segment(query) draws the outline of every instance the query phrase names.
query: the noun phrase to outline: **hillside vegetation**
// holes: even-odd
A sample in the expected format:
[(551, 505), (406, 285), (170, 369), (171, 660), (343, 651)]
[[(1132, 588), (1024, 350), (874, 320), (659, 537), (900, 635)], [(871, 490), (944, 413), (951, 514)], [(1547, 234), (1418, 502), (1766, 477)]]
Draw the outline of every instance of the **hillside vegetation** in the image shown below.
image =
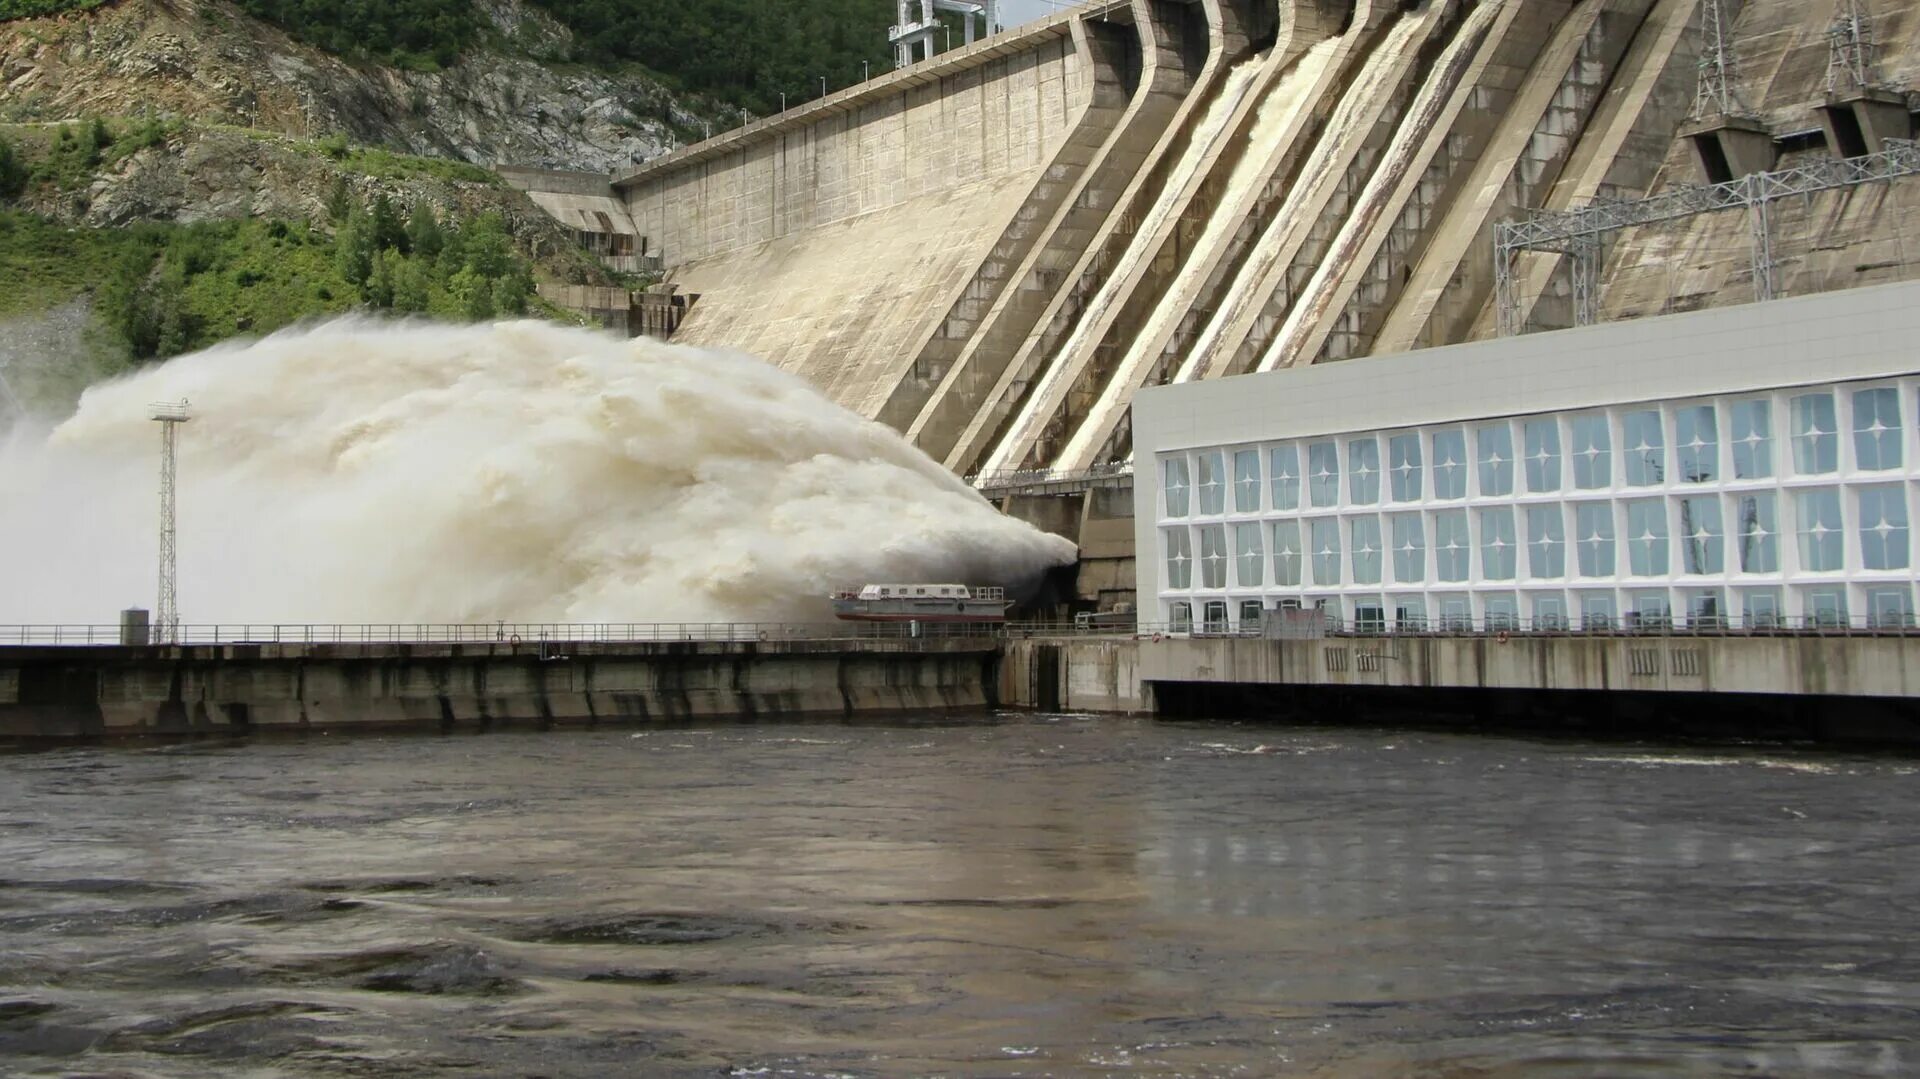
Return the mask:
[(107, 0), (0, 0), (0, 20), (34, 17), (61, 13), (66, 11), (87, 9), (99, 6)]
[[(0, 300), (0, 365), (15, 364), (9, 379), (28, 398), (58, 410), (89, 381), (137, 363), (163, 359), (239, 336), (264, 334), (308, 318), (361, 309), (466, 321), (535, 313), (572, 320), (537, 299), (535, 277), (599, 284), (605, 275), (523, 196), (470, 166), (353, 147), (300, 146), (268, 135), (144, 121), (29, 128), (0, 125)], [(51, 336), (62, 355), (50, 364), (39, 342)], [(209, 171), (209, 160), (240, 167), (233, 175)], [(235, 202), (227, 187), (254, 184)], [(53, 318), (59, 332), (37, 327)], [(135, 208), (147, 215), (123, 220)]]
[[(859, 80), (866, 60), (877, 73), (891, 61), (885, 32), (895, 13), (889, 0), (615, 0), (531, 0), (572, 34), (572, 46), (561, 57), (605, 69), (635, 62), (664, 79), (671, 87), (699, 92), (755, 112), (774, 112), (784, 91), (794, 103), (817, 95), (821, 76), (835, 89)], [(370, 57), (417, 70), (446, 68), (473, 46), (512, 47), (489, 37), (492, 21), (474, 0), (235, 0), (242, 9), (332, 53)]]

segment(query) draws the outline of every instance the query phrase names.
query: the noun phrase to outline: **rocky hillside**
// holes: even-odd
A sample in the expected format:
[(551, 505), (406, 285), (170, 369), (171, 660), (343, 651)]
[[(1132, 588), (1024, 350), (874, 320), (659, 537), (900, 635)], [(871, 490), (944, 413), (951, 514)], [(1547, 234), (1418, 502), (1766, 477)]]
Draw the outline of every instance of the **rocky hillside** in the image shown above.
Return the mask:
[(570, 31), (520, 0), (480, 0), (489, 26), (485, 47), (470, 48), (452, 65), (440, 70), (409, 70), (328, 54), (246, 14), (226, 0), (110, 0), (95, 8), (0, 22), (0, 120), (19, 122), (65, 121), (95, 116), (164, 116), (275, 132), (305, 141), (340, 135), (355, 143), (488, 165), (507, 163), (602, 171), (654, 155), (697, 134), (707, 120), (726, 111), (717, 105), (685, 104), (640, 70), (594, 69), (559, 61), (570, 53)]

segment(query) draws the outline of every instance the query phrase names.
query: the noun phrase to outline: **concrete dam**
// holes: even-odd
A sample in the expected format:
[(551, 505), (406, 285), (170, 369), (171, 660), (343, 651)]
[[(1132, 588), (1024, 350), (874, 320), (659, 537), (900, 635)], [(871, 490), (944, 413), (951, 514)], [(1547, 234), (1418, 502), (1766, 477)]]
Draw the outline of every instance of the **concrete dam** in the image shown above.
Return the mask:
[[(1920, 58), (1920, 17), (1910, 1), (1690, 0), (1100, 0), (799, 105), (606, 178), (512, 177), (559, 216), (602, 207), (601, 226), (631, 231), (689, 304), (673, 340), (748, 350), (806, 377), (853, 410), (891, 425), (959, 474), (1082, 469), (1129, 458), (1128, 403), (1141, 386), (1279, 369), (1484, 338), (1496, 333), (1494, 226), (1534, 210), (1568, 210), (1821, 158), (1862, 154), (1912, 133), (1906, 87)], [(1609, 319), (1752, 300), (1746, 221), (1724, 213), (1683, 218), (1608, 235), (1600, 304)], [(1775, 212), (1773, 260), (1788, 292), (1810, 292), (1909, 277), (1913, 248), (1899, 241), (1913, 191), (1886, 183), (1814, 193)], [(1523, 331), (1575, 324), (1574, 260), (1555, 251), (1521, 251), (1510, 264)], [(1836, 20), (1869, 8), (1871, 20), (1858, 86), (1835, 86)], [(1874, 122), (1836, 132), (1830, 113), (1855, 98)], [(1716, 103), (1701, 91), (1711, 70), (1727, 93)]]

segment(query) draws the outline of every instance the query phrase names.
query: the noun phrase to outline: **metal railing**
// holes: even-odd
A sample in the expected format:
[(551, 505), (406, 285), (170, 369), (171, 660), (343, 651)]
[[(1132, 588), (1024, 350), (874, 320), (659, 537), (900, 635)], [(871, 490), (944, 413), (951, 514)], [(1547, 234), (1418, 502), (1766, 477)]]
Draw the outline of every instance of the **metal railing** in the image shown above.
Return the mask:
[(1523, 303), (1515, 273), (1515, 256), (1524, 250), (1568, 255), (1575, 325), (1592, 325), (1599, 320), (1599, 293), (1604, 237), (1622, 230), (1726, 210), (1745, 209), (1750, 217), (1751, 265), (1756, 301), (1765, 302), (1777, 296), (1769, 207), (1778, 200), (1836, 189), (1920, 175), (1920, 144), (1906, 140), (1886, 139), (1882, 152), (1851, 158), (1821, 158), (1774, 172), (1759, 172), (1714, 185), (1679, 185), (1652, 196), (1634, 200), (1598, 199), (1577, 210), (1533, 210), (1516, 220), (1495, 224), (1494, 257), (1497, 328), (1499, 336), (1515, 336), (1523, 331)]
[(1135, 470), (1132, 462), (1124, 460), (1081, 470), (1029, 469), (1019, 470), (997, 470), (978, 473), (967, 478), (967, 482), (984, 495), (1023, 493), (1072, 493), (1099, 487), (1130, 485)]
[[(235, 623), (182, 625), (177, 643), (183, 645), (320, 644), (497, 644), (516, 645), (663, 643), (673, 642), (720, 643), (800, 641), (846, 642), (945, 639), (1004, 640), (1039, 638), (1260, 638), (1278, 635), (1262, 625), (1242, 626), (1224, 622), (1136, 622), (1126, 616), (1104, 615), (1089, 619), (994, 623), (890, 622), (595, 623), (365, 624)], [(1920, 637), (1920, 629), (1911, 617), (1783, 617), (1758, 623), (1736, 624), (1723, 619), (1681, 619), (1642, 615), (1607, 619), (1435, 618), (1419, 621), (1328, 620), (1318, 626), (1292, 625), (1284, 635), (1291, 638), (1361, 638), (1670, 637), (1693, 638), (1758, 637)], [(118, 624), (0, 624), (0, 648), (24, 646), (109, 646), (121, 643)]]
[[(1854, 617), (1824, 616), (1780, 617), (1741, 623), (1724, 618), (1694, 618), (1639, 614), (1623, 616), (1574, 618), (1548, 617), (1532, 619), (1496, 617), (1475, 619), (1439, 617), (1394, 622), (1366, 619), (1327, 619), (1320, 626), (1302, 634), (1296, 626), (1288, 637), (1317, 636), (1332, 638), (1477, 638), (1552, 637), (1571, 638), (1626, 637), (1738, 638), (1795, 636), (1814, 637), (1920, 637), (1920, 628), (1911, 616)], [(1270, 637), (1265, 625), (1237, 626), (1227, 622), (1195, 620), (1191, 622), (1142, 625), (1139, 634), (1185, 637)]]
[[(865, 641), (997, 637), (1002, 627), (989, 623), (887, 622), (840, 621), (815, 623), (750, 622), (730, 623), (505, 623), (385, 624), (233, 623), (181, 625), (177, 642), (155, 639), (150, 643), (192, 645), (277, 644), (525, 644), (823, 641)], [(0, 647), (34, 645), (108, 646), (121, 644), (121, 627), (116, 624), (0, 624)]]

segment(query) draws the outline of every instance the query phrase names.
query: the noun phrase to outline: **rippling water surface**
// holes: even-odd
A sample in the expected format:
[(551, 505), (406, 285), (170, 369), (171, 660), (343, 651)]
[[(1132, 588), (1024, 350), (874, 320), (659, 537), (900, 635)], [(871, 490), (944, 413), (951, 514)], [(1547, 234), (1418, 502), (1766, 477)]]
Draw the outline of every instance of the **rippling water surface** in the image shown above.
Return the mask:
[(1910, 760), (1766, 749), (1688, 750), (1064, 717), (985, 717), (933, 725), (802, 725), (290, 740), (61, 750), (0, 756), (0, 1073), (153, 1075), (804, 1076), (1914, 1074), (1920, 1064), (1920, 769)]

